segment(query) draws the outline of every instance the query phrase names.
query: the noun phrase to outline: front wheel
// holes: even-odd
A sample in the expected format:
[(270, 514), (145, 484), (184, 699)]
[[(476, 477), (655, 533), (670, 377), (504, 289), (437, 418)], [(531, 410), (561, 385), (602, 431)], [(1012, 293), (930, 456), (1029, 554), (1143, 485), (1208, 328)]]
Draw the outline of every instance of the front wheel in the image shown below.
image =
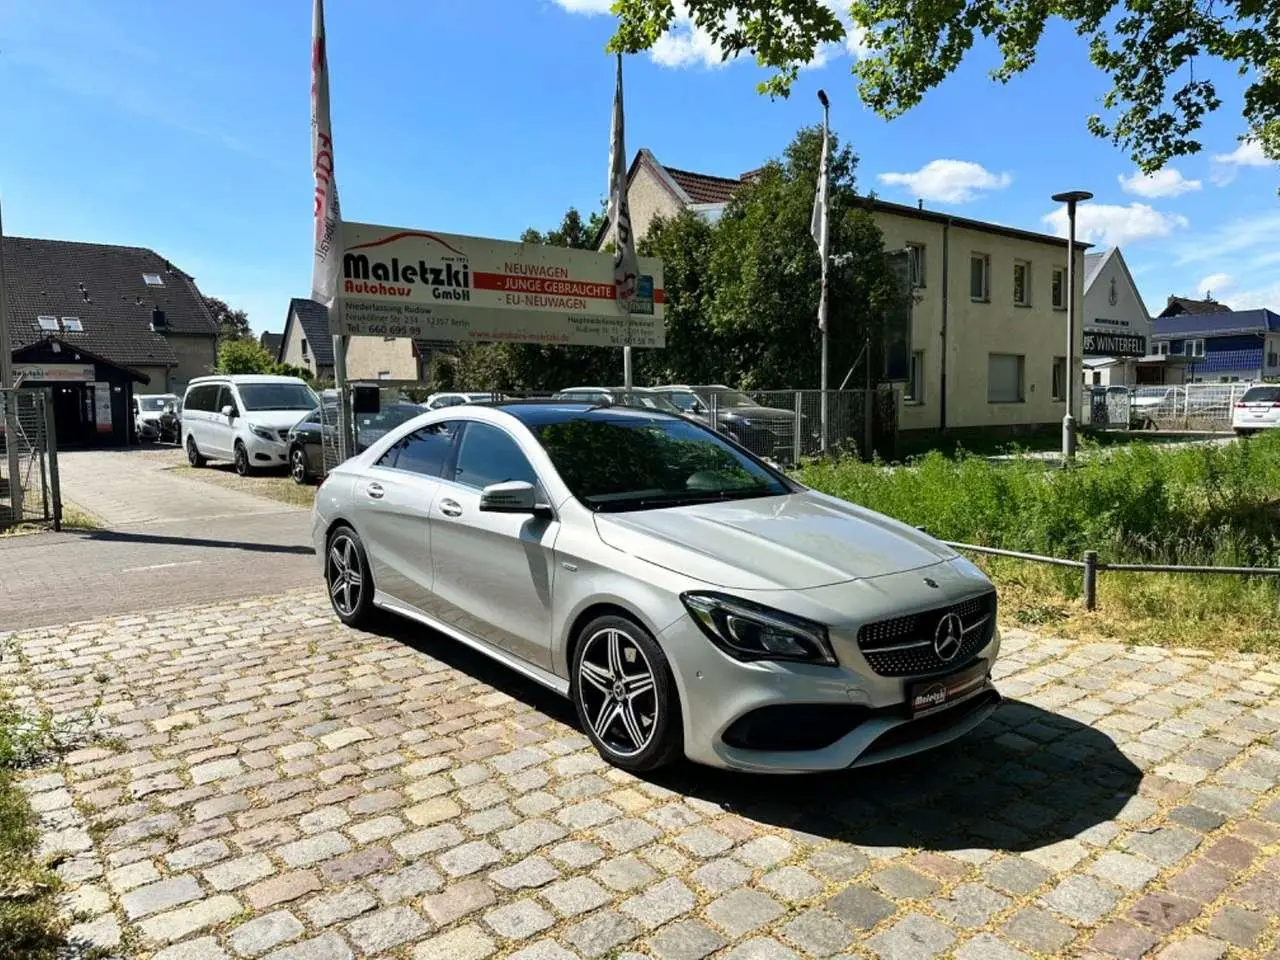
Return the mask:
[(645, 630), (629, 619), (611, 615), (594, 619), (580, 632), (571, 667), (570, 693), (581, 725), (604, 760), (630, 772), (644, 772), (666, 766), (683, 751), (680, 703), (665, 654)]
[(345, 625), (356, 628), (368, 625), (374, 614), (372, 599), (373, 589), (366, 554), (359, 536), (350, 526), (339, 525), (329, 537), (325, 564), (326, 580), (332, 607), (339, 618)]
[(295, 483), (299, 485), (306, 485), (310, 480), (305, 451), (299, 446), (294, 446), (290, 452), (290, 474)]
[(207, 459), (199, 453), (194, 437), (189, 435), (186, 444), (186, 449), (189, 465), (194, 468), (202, 467), (206, 465)]
[(242, 442), (237, 441), (234, 448), (234, 467), (237, 474), (242, 477), (248, 476), (250, 472), (250, 464), (246, 448)]

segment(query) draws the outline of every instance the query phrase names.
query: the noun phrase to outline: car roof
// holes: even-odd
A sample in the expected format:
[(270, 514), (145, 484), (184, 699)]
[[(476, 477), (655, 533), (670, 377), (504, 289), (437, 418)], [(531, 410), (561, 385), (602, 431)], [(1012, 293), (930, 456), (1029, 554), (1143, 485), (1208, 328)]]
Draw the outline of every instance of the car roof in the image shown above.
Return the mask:
[(580, 420), (610, 422), (645, 419), (656, 417), (672, 420), (682, 419), (673, 414), (660, 410), (596, 404), (588, 401), (563, 400), (522, 400), (506, 401), (483, 405), (489, 409), (499, 410), (515, 418), (528, 427), (535, 427), (556, 423)]
[(188, 382), (188, 387), (208, 383), (230, 383), (241, 384), (264, 383), (294, 383), (306, 385), (306, 381), (297, 377), (277, 375), (249, 374), (220, 374), (193, 378)]

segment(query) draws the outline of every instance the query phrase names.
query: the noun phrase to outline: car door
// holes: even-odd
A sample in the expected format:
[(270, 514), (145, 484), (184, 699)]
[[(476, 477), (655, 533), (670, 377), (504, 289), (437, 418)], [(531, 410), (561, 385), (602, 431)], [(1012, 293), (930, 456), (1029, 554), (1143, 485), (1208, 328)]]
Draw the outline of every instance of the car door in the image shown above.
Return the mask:
[(208, 451), (208, 420), (210, 415), (207, 413), (216, 397), (217, 386), (201, 385), (192, 388), (184, 408), (183, 427), (188, 436), (193, 439), (198, 450), (203, 453)]
[[(218, 386), (213, 408), (205, 425), (208, 437), (203, 451), (212, 456), (227, 458), (231, 458), (234, 442), (235, 424), (241, 413), (238, 403), (229, 386), (225, 384)], [(231, 406), (233, 415), (229, 418), (223, 414), (223, 408)]]
[(363, 539), (377, 590), (422, 612), (434, 613), (431, 601), (432, 581), (430, 511), (440, 485), (440, 476), (452, 455), (458, 427), (457, 421), (432, 424), (408, 433), (389, 448), (356, 482), (352, 493), (357, 505), (357, 529)]
[(302, 449), (308, 472), (313, 474), (323, 473), (322, 408), (317, 408), (296, 424), (293, 430), (293, 439)]
[(515, 438), (501, 427), (477, 421), (465, 422), (451, 469), (447, 469), (431, 513), (431, 552), (434, 575), (434, 599), (440, 615), (474, 635), (537, 666), (550, 670), (551, 606), (554, 545), (560, 523), (527, 515), (479, 511), (481, 489), (493, 483), (518, 480), (539, 484), (537, 475)]

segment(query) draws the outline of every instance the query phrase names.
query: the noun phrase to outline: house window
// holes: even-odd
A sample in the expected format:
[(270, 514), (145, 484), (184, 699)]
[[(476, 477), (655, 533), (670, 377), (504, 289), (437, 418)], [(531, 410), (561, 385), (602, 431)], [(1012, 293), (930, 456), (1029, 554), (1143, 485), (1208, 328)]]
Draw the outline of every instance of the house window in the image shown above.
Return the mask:
[(988, 403), (1020, 403), (1025, 401), (1024, 383), (1025, 365), (1025, 355), (990, 353), (988, 360)]
[(972, 254), (971, 259), (970, 295), (972, 300), (979, 301), (989, 301), (990, 284), (989, 286), (990, 256), (983, 254)]
[(1187, 341), (1184, 347), (1184, 353), (1189, 356), (1202, 359), (1205, 355), (1205, 339), (1194, 339)]
[(391, 380), (391, 370), (380, 370), (377, 375), (378, 380)]
[[(1061, 400), (1065, 398), (1065, 386), (1066, 362), (1064, 357), (1055, 357), (1052, 366), (1051, 389), (1052, 400)], [(1094, 373), (1095, 377), (1100, 375)]]
[(306, 338), (302, 338), (300, 342), (301, 354), (304, 359), (308, 357), (308, 344)]
[(1015, 305), (1024, 306), (1030, 306), (1030, 278), (1031, 264), (1026, 261), (1015, 261), (1013, 268), (1013, 297)]
[(925, 246), (922, 244), (908, 243), (907, 247), (911, 287), (918, 288), (926, 287), (926, 275)]
[(143, 277), (145, 284), (149, 286), (163, 286), (164, 284), (161, 275), (153, 273), (144, 273)]
[(1064, 268), (1054, 268), (1052, 272), (1051, 293), (1052, 307), (1055, 309), (1066, 309), (1065, 295), (1066, 287), (1066, 272)]
[(1154, 345), (1156, 355), (1163, 356), (1169, 356), (1169, 341), (1157, 341)]
[(905, 402), (917, 404), (923, 403), (923, 377), (924, 351), (914, 351), (911, 355), (909, 378), (904, 388), (903, 398)]
[(1092, 375), (1092, 381), (1093, 385), (1101, 385), (1102, 379), (1101, 372), (1097, 372), (1095, 371)]

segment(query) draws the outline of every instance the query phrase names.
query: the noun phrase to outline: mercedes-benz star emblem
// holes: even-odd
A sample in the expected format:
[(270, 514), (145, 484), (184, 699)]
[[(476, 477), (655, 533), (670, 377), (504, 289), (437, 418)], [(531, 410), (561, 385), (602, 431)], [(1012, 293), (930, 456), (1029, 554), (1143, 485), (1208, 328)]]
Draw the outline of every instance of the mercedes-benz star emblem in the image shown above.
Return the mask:
[(934, 589), (938, 589), (939, 587), (938, 583), (930, 577), (924, 577), (923, 582), (929, 587)]
[(963, 624), (959, 616), (954, 613), (947, 613), (940, 620), (936, 628), (933, 645), (936, 654), (941, 661), (945, 663), (954, 659), (960, 651), (962, 644), (964, 632)]

